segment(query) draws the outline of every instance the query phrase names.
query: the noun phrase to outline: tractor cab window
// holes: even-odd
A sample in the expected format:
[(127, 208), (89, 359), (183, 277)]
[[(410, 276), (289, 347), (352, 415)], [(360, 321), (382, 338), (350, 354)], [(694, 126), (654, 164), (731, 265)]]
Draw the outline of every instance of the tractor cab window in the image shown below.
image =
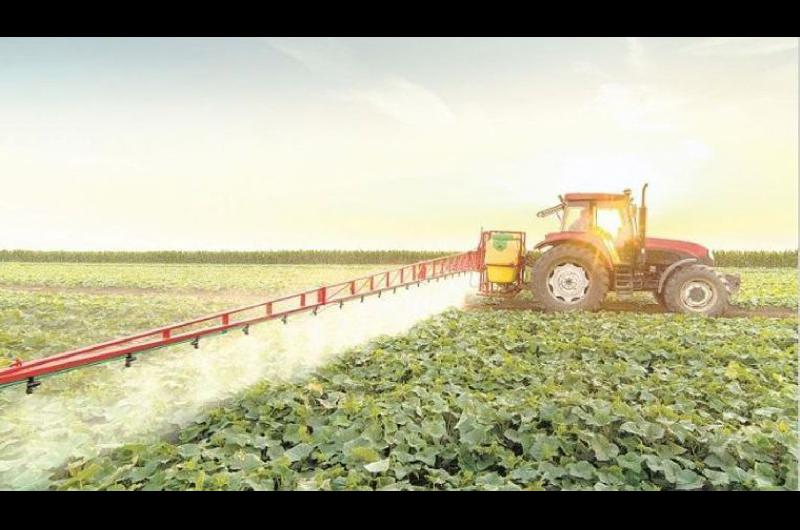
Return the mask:
[(596, 210), (596, 228), (604, 235), (612, 240), (617, 248), (625, 245), (633, 236), (631, 229), (631, 224), (628, 219), (627, 210), (616, 205), (612, 206), (607, 206), (599, 205)]
[(591, 225), (591, 211), (588, 204), (570, 204), (565, 208), (562, 226), (562, 231), (588, 231)]

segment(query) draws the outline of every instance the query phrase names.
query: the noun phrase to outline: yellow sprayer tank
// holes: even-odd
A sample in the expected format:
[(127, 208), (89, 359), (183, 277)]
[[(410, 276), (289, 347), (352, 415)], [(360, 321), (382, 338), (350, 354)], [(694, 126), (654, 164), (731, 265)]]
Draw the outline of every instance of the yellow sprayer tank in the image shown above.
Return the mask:
[(493, 283), (512, 283), (516, 280), (521, 251), (523, 244), (520, 233), (494, 232), (486, 245), (484, 262), (486, 266), (487, 280)]

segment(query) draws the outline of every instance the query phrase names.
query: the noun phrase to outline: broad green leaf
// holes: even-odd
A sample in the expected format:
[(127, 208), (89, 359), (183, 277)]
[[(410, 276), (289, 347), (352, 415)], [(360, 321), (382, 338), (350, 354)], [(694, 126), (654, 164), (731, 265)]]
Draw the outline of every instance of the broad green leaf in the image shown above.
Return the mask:
[(289, 449), (284, 452), (283, 456), (289, 459), (290, 462), (294, 462), (302, 460), (306, 458), (310, 455), (313, 450), (313, 446), (307, 443), (300, 443)]
[(709, 480), (713, 486), (726, 486), (731, 483), (727, 474), (723, 472), (715, 471), (710, 469), (706, 469), (702, 472)]
[(361, 446), (359, 447), (353, 447), (350, 451), (351, 456), (359, 461), (371, 463), (376, 461), (380, 459), (380, 454), (376, 451), (370, 447)]
[(691, 470), (683, 469), (676, 473), (675, 480), (678, 489), (697, 489), (702, 488), (706, 480), (700, 475)]
[(591, 446), (598, 461), (606, 461), (615, 458), (619, 453), (619, 449), (617, 445), (609, 442), (607, 438), (601, 434), (595, 434), (591, 440)]
[(364, 465), (364, 468), (368, 471), (372, 473), (379, 473), (387, 471), (390, 463), (388, 458), (376, 461), (369, 464)]
[(446, 433), (446, 426), (444, 421), (440, 418), (433, 418), (430, 420), (423, 422), (422, 427), (423, 432), (435, 440), (438, 440), (443, 437)]
[(195, 444), (185, 444), (178, 447), (178, 452), (182, 458), (190, 458), (195, 457), (200, 455), (201, 449), (199, 445)]
[(570, 475), (578, 478), (587, 479), (592, 479), (595, 474), (595, 467), (588, 462), (584, 461), (579, 462), (570, 464), (567, 466), (567, 470)]
[(621, 455), (617, 456), (616, 461), (621, 467), (628, 469), (636, 473), (641, 473), (641, 465), (642, 459), (640, 455), (632, 453), (626, 453)]

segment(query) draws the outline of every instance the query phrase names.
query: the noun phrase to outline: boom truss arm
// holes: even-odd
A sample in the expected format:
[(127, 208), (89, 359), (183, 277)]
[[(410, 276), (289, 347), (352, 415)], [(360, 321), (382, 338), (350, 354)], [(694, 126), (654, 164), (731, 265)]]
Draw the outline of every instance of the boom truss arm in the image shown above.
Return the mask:
[(0, 388), (9, 385), (26, 383), (28, 394), (41, 383), (35, 379), (68, 370), (105, 362), (118, 358), (124, 358), (127, 367), (135, 360), (135, 353), (189, 341), (197, 349), (201, 337), (222, 333), (234, 328), (240, 328), (248, 334), (250, 325), (277, 319), (285, 320), (292, 314), (309, 311), (315, 313), (323, 307), (373, 295), (379, 295), (385, 291), (480, 270), (482, 265), (482, 254), (481, 249), (412, 264), (343, 282), (209, 315), (192, 320), (161, 327), (105, 342), (76, 349), (29, 361), (17, 361), (9, 367), (0, 370)]

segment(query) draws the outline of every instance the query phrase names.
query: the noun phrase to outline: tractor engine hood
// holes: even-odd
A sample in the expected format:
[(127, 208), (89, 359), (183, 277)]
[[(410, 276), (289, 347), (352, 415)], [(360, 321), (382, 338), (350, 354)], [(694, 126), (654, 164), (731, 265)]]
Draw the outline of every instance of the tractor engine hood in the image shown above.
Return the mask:
[(709, 249), (701, 245), (691, 242), (669, 239), (647, 237), (645, 240), (645, 247), (647, 251), (664, 251), (677, 253), (702, 260), (709, 259)]

